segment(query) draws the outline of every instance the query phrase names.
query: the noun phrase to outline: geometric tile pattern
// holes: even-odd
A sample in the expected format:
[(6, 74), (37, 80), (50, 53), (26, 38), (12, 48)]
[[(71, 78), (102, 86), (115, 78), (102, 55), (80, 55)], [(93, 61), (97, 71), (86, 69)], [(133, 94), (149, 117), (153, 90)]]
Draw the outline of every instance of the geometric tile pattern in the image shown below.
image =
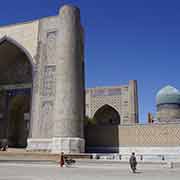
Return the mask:
[(124, 125), (118, 126), (92, 126), (86, 127), (85, 132), (86, 145), (89, 146), (142, 146), (175, 146), (180, 145), (180, 124), (157, 124), (152, 125), (134, 125), (128, 126)]
[(160, 124), (158, 125), (139, 125), (127, 127), (123, 126), (119, 127), (119, 141), (121, 145), (143, 146), (171, 146), (180, 145), (180, 124)]

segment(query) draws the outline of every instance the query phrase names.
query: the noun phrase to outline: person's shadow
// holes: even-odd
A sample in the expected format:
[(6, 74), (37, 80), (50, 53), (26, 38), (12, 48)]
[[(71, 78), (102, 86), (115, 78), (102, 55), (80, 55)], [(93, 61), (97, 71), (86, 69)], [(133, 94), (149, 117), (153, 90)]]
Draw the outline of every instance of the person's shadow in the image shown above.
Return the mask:
[(139, 171), (135, 171), (137, 172), (134, 172), (134, 174), (141, 174), (143, 172)]
[(134, 171), (136, 172), (129, 171), (133, 174), (140, 174), (144, 172), (141, 171)]

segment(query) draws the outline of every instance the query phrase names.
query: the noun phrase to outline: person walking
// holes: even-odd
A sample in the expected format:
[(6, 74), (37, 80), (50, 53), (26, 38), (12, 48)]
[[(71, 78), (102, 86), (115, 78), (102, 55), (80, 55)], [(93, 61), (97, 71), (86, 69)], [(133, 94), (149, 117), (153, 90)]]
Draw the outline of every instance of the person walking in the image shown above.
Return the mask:
[(3, 139), (2, 142), (1, 147), (1, 151), (7, 151), (8, 144), (7, 139)]
[(130, 167), (133, 173), (136, 173), (136, 168), (137, 164), (136, 157), (134, 152), (132, 152), (132, 153), (129, 160)]
[(60, 165), (62, 168), (65, 162), (64, 161), (64, 152), (61, 152), (60, 159)]

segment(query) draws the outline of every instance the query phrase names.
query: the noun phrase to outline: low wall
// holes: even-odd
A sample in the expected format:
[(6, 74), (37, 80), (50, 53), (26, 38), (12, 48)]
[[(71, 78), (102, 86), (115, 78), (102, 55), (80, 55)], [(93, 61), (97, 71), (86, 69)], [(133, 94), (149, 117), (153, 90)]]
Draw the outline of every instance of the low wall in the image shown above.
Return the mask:
[(151, 124), (153, 125), (148, 125), (116, 126), (90, 126), (86, 127), (85, 131), (86, 147), (87, 152), (103, 152), (128, 153), (134, 151), (141, 153), (151, 154), (153, 153), (158, 154), (162, 152), (166, 154), (180, 154), (180, 124)]

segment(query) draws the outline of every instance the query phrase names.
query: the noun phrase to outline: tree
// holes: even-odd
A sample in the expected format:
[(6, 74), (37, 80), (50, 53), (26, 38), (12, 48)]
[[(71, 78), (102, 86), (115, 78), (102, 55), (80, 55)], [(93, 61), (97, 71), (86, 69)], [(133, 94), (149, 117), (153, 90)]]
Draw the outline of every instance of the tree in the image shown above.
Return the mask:
[(85, 116), (84, 123), (85, 126), (90, 125), (96, 125), (96, 119), (95, 118), (91, 118), (87, 116)]

